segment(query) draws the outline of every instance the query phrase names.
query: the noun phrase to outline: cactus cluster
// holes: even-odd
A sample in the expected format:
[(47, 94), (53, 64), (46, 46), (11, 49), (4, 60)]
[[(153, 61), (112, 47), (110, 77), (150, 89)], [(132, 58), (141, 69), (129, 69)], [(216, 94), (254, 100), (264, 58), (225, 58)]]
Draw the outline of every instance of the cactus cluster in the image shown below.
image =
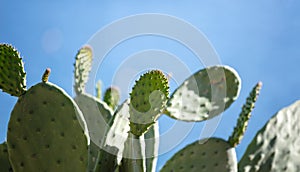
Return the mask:
[[(10, 117), (7, 134), (7, 140), (0, 145), (0, 171), (78, 171), (99, 172), (103, 171), (132, 172), (152, 172), (156, 171), (159, 141), (159, 129), (158, 120), (161, 115), (166, 115), (177, 120), (196, 122), (208, 120), (224, 112), (239, 96), (241, 81), (239, 76), (235, 70), (227, 66), (212, 66), (198, 71), (185, 80), (174, 92), (170, 94), (168, 79), (162, 71), (154, 70), (144, 73), (136, 82), (128, 98), (119, 105), (120, 97), (119, 89), (114, 86), (106, 89), (102, 99), (101, 84), (97, 84), (96, 88), (97, 96), (86, 93), (85, 87), (93, 61), (93, 52), (89, 46), (82, 47), (75, 56), (74, 73), (74, 90), (76, 95), (73, 99), (62, 89), (56, 85), (49, 82), (50, 68), (42, 76), (42, 81), (26, 90), (26, 76), (22, 60), (18, 51), (9, 44), (0, 44), (0, 89), (18, 98)], [(173, 156), (162, 168), (161, 172), (182, 171), (240, 171), (300, 171), (299, 160), (299, 112), (300, 103), (298, 102), (276, 114), (258, 133), (238, 164), (235, 148), (240, 142), (245, 132), (262, 84), (259, 82), (250, 93), (242, 109), (236, 125), (231, 135), (227, 140), (222, 138), (205, 138), (188, 145)]]

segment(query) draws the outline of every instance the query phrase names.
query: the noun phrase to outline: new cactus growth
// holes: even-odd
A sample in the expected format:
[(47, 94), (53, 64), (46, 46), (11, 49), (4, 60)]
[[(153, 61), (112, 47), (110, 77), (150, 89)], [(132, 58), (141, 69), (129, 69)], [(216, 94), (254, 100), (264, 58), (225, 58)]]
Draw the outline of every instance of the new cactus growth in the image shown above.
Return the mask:
[(106, 102), (108, 106), (112, 108), (113, 110), (118, 106), (120, 99), (120, 93), (117, 87), (111, 87), (107, 89), (106, 90), (104, 96), (104, 102)]

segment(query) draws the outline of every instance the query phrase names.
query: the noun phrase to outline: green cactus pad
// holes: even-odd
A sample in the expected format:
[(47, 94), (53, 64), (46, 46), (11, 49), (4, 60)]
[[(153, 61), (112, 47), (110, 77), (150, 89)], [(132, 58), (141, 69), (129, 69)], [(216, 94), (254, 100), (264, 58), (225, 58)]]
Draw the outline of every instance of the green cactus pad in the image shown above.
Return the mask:
[(23, 63), (19, 53), (15, 48), (10, 45), (6, 44), (0, 44), (0, 89), (7, 93), (18, 97), (22, 95), (26, 90), (26, 74), (24, 70)]
[(187, 146), (175, 154), (164, 166), (161, 171), (162, 172), (194, 172), (237, 172), (237, 162), (235, 149), (230, 146), (228, 142), (218, 138), (209, 138), (211, 139), (197, 141)]
[(115, 113), (109, 123), (110, 127), (106, 133), (106, 135), (103, 143), (102, 146), (103, 151), (100, 153), (98, 169), (97, 171), (99, 171), (107, 169), (115, 169), (121, 161), (123, 153), (125, 143), (128, 137), (128, 133), (130, 129), (129, 124), (129, 100), (127, 100), (122, 103), (122, 105), (118, 107)]
[(120, 92), (118, 88), (114, 87), (112, 87), (108, 88), (105, 92), (104, 97), (104, 102), (106, 102), (108, 106), (110, 106), (113, 110), (117, 107), (120, 100)]
[(230, 67), (226, 66), (213, 66), (201, 70), (197, 72), (183, 82), (174, 92), (171, 96), (167, 104), (167, 110), (166, 114), (173, 118), (180, 120), (187, 121), (201, 121), (209, 119), (214, 117), (218, 115), (228, 108), (235, 100), (238, 96), (240, 91), (241, 83), (240, 78), (235, 70)]
[(300, 124), (300, 101), (296, 101), (296, 102), (289, 106), (281, 110), (268, 121), (265, 125), (256, 135), (248, 147), (245, 153), (241, 159), (239, 163), (239, 171), (244, 172), (260, 172), (264, 171), (285, 172), (300, 172)]
[(81, 172), (87, 170), (88, 156), (88, 150), (89, 138), (87, 128), (82, 114), (76, 104), (62, 89), (55, 85), (48, 82), (46, 83), (42, 82), (32, 87), (23, 95), (19, 99), (12, 112), (8, 127), (7, 139), (9, 155), (14, 171), (76, 171)]
[(123, 154), (123, 158), (121, 164), (119, 168), (119, 172), (146, 172), (145, 155), (145, 151), (144, 147), (142, 147), (144, 142), (144, 138), (139, 136), (137, 136), (131, 133), (129, 133), (128, 138), (125, 143), (125, 146)]
[(242, 112), (241, 112), (237, 121), (236, 127), (235, 127), (233, 132), (231, 136), (229, 137), (228, 142), (234, 147), (239, 144), (243, 137), (245, 132), (248, 125), (248, 122), (251, 116), (251, 113), (254, 108), (255, 103), (258, 97), (262, 84), (260, 81), (252, 90), (250, 94), (242, 108)]
[(109, 126), (108, 123), (112, 116), (112, 112), (110, 108), (106, 103), (102, 101), (87, 94), (78, 94), (74, 99), (77, 104), (82, 112), (84, 117), (87, 124), (88, 129), (91, 142), (90, 146), (89, 147), (89, 169), (94, 169), (97, 163), (97, 158), (99, 153), (101, 149), (100, 148), (102, 142), (106, 131)]
[(83, 46), (78, 52), (75, 59), (76, 60), (74, 65), (75, 67), (74, 75), (75, 79), (74, 89), (75, 89), (76, 94), (84, 93), (85, 91), (85, 85), (88, 80), (90, 69), (91, 71), (92, 63), (92, 56), (93, 58), (92, 48), (88, 46)]
[(87, 124), (90, 138), (93, 142), (99, 146), (100, 146), (102, 142), (102, 138), (104, 137), (106, 130), (109, 125), (108, 123), (111, 118), (113, 113), (106, 103), (90, 95), (86, 94), (79, 94), (81, 95), (77, 95), (74, 99), (83, 114), (85, 120)]
[(2, 172), (11, 172), (13, 171), (9, 161), (9, 157), (8, 153), (7, 146), (6, 142), (2, 142), (4, 143), (0, 144), (0, 168)]
[(146, 171), (149, 172), (155, 172), (156, 170), (157, 161), (159, 146), (159, 126), (158, 121), (154, 123), (144, 135), (145, 145), (146, 166)]
[(147, 131), (150, 126), (154, 123), (165, 108), (169, 93), (168, 81), (165, 75), (161, 71), (156, 70), (143, 74), (136, 82), (130, 95), (130, 123), (131, 133), (136, 134), (134, 135), (140, 136)]

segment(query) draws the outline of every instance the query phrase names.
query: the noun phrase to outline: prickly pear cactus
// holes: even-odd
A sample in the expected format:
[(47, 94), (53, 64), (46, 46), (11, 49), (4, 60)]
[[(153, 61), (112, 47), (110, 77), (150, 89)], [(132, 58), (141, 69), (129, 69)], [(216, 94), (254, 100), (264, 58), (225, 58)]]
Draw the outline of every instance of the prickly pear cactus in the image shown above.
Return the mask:
[(147, 131), (150, 126), (154, 123), (165, 108), (168, 97), (169, 91), (168, 81), (165, 75), (161, 71), (155, 70), (144, 74), (136, 82), (130, 95), (130, 132), (137, 136), (140, 136)]
[(208, 140), (206, 139), (194, 142), (178, 152), (165, 164), (161, 171), (162, 172), (174, 172), (172, 171), (181, 172), (179, 171), (186, 172), (184, 171), (195, 172), (204, 171), (211, 172), (217, 171), (228, 172), (237, 172), (237, 160), (236, 155), (235, 148), (232, 148), (230, 144), (222, 139), (216, 138), (209, 138)]
[(159, 125), (158, 121), (154, 123), (144, 135), (145, 147), (146, 166), (146, 171), (149, 172), (155, 172), (156, 170), (157, 161), (159, 146)]
[(241, 141), (243, 137), (245, 132), (248, 125), (248, 122), (251, 116), (251, 113), (254, 108), (255, 103), (257, 99), (262, 86), (262, 84), (260, 81), (252, 90), (250, 94), (242, 108), (242, 112), (241, 112), (237, 121), (236, 127), (235, 127), (233, 132), (231, 136), (229, 137), (228, 141), (231, 145), (233, 147), (237, 146)]
[(18, 97), (22, 95), (26, 90), (26, 75), (24, 69), (22, 60), (19, 53), (15, 48), (10, 45), (6, 44), (0, 44), (0, 89), (7, 93)]
[(32, 87), (23, 95), (19, 99), (12, 112), (8, 127), (7, 138), (9, 157), (13, 167), (14, 171), (76, 171), (81, 172), (87, 170), (87, 163), (89, 138), (88, 135), (86, 125), (81, 112), (75, 103), (62, 89), (55, 85), (48, 82), (42, 82)]
[(75, 79), (75, 83), (74, 87), (76, 94), (84, 93), (85, 91), (85, 85), (88, 80), (89, 73), (91, 69), (92, 65), (92, 59), (93, 55), (92, 52), (92, 48), (88, 46), (83, 46), (78, 52), (76, 56), (76, 60), (74, 65), (75, 67), (74, 75)]
[(265, 126), (259, 131), (251, 143), (248, 147), (244, 155), (239, 163), (239, 171), (244, 172), (260, 172), (264, 171), (281, 172), (287, 171), (290, 172), (300, 172), (300, 136), (300, 101), (298, 101), (293, 104), (281, 110), (269, 120)]
[(9, 157), (8, 153), (7, 146), (6, 142), (2, 142), (4, 143), (0, 144), (0, 167), (1, 171), (6, 172), (11, 172), (13, 171), (11, 165), (9, 161)]
[(118, 165), (121, 161), (125, 144), (126, 141), (128, 137), (128, 133), (130, 129), (129, 124), (129, 100), (127, 100), (122, 103), (122, 105), (118, 107), (115, 113), (108, 124), (111, 126), (107, 131), (102, 146), (103, 151), (100, 154), (99, 159), (99, 163), (96, 171), (104, 171), (110, 168), (113, 172), (118, 166)]
[(239, 95), (241, 83), (240, 78), (236, 71), (230, 67), (226, 66), (213, 66), (201, 70), (197, 72), (193, 75), (184, 81), (182, 85), (178, 87), (171, 96), (167, 104), (167, 114), (171, 117), (179, 120), (188, 121), (201, 121), (209, 119), (214, 117), (218, 115), (229, 107)]
[(116, 87), (112, 87), (108, 88), (105, 92), (104, 97), (104, 102), (106, 102), (108, 106), (112, 108), (113, 110), (117, 107), (120, 100), (120, 93), (118, 88)]

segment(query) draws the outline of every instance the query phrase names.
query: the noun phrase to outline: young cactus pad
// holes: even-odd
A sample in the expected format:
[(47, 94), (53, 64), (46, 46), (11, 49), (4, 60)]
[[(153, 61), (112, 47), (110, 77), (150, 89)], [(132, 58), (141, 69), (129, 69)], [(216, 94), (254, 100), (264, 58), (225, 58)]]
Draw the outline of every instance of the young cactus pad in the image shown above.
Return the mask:
[(12, 96), (16, 96), (18, 97), (22, 95), (26, 90), (26, 75), (24, 69), (22, 60), (19, 53), (15, 48), (10, 45), (6, 44), (0, 44), (0, 89), (12, 95)]
[(262, 84), (260, 81), (252, 90), (250, 94), (242, 108), (242, 112), (241, 112), (237, 121), (236, 127), (235, 127), (233, 132), (231, 136), (229, 137), (228, 142), (234, 147), (240, 143), (243, 137), (245, 132), (248, 125), (248, 122), (251, 116), (251, 113), (254, 108), (255, 103), (258, 97)]
[(197, 72), (183, 82), (183, 84), (178, 87), (171, 96), (167, 104), (167, 115), (176, 119), (186, 121), (201, 121), (212, 118), (218, 115), (228, 108), (234, 101), (238, 96), (240, 91), (241, 83), (240, 78), (235, 70), (230, 67), (226, 66), (213, 66), (201, 70)]
[(104, 97), (104, 102), (106, 102), (108, 106), (112, 108), (113, 110), (117, 107), (120, 100), (120, 92), (118, 88), (116, 87), (112, 87), (108, 88), (105, 92)]
[(8, 153), (7, 146), (6, 142), (2, 142), (4, 143), (0, 144), (0, 167), (1, 171), (6, 172), (12, 172), (12, 168), (9, 161), (9, 157)]
[(147, 131), (150, 126), (154, 123), (165, 108), (167, 99), (168, 99), (169, 91), (168, 81), (166, 77), (162, 72), (157, 70), (153, 70), (142, 75), (136, 82), (130, 95), (130, 130), (134, 135), (140, 136)]
[(19, 99), (12, 112), (8, 127), (7, 140), (10, 161), (12, 164), (14, 171), (77, 171), (79, 172), (86, 171), (87, 167), (88, 150), (89, 138), (87, 128), (81, 112), (73, 100), (60, 88), (55, 85), (48, 82), (42, 82), (32, 87), (23, 95)]
[(205, 172), (237, 172), (237, 162), (235, 148), (232, 148), (230, 144), (222, 139), (216, 138), (210, 138), (207, 140), (203, 140), (197, 141), (187, 146), (178, 152), (169, 160), (167, 162), (162, 169), (161, 172), (187, 172), (185, 171), (192, 172), (200, 172), (198, 171)]
[(92, 56), (93, 58), (92, 48), (88, 46), (83, 46), (78, 52), (75, 59), (76, 60), (74, 65), (75, 67), (74, 75), (75, 81), (75, 83), (74, 88), (77, 95), (85, 92), (85, 85), (88, 80), (90, 69), (91, 71), (92, 63)]
[(281, 110), (267, 122), (267, 123), (257, 134), (248, 147), (245, 153), (241, 159), (239, 163), (239, 171), (244, 172), (258, 172), (262, 171), (289, 172), (300, 172), (300, 124), (300, 101), (298, 101), (293, 104)]

